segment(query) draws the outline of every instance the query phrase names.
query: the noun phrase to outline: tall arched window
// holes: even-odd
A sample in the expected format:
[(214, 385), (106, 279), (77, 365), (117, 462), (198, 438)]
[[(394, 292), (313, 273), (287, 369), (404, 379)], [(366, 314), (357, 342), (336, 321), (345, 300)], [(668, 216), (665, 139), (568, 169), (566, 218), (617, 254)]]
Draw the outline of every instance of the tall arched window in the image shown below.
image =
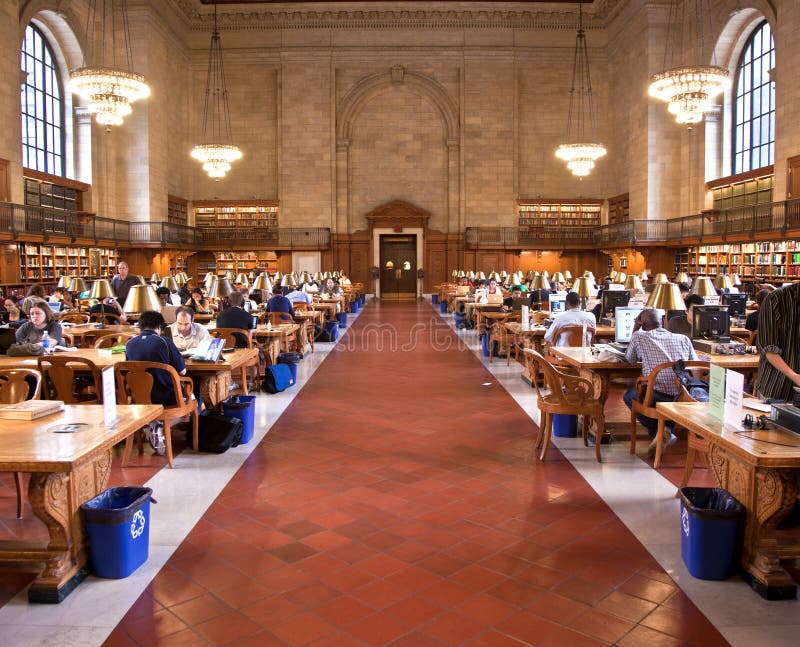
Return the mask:
[(57, 175), (64, 175), (64, 122), (63, 89), (55, 63), (53, 53), (42, 32), (33, 25), (28, 24), (22, 45), (21, 68), (27, 75), (26, 80), (22, 87), (21, 95), (22, 160), (25, 167)]
[(764, 22), (758, 25), (746, 43), (737, 70), (733, 142), (733, 173), (736, 174), (774, 164), (775, 98), (774, 82), (770, 81), (769, 72), (775, 65), (775, 53), (773, 37), (768, 22)]

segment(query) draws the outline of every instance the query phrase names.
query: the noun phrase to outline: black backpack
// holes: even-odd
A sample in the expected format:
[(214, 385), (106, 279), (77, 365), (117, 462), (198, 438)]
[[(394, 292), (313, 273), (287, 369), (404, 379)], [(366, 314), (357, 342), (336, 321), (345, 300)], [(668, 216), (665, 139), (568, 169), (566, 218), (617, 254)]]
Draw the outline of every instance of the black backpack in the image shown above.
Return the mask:
[[(199, 451), (210, 453), (223, 453), (232, 447), (236, 447), (240, 444), (243, 432), (243, 422), (237, 418), (230, 418), (215, 412), (206, 410), (199, 414), (198, 437)], [(187, 434), (187, 447), (193, 448), (192, 434), (190, 430)]]

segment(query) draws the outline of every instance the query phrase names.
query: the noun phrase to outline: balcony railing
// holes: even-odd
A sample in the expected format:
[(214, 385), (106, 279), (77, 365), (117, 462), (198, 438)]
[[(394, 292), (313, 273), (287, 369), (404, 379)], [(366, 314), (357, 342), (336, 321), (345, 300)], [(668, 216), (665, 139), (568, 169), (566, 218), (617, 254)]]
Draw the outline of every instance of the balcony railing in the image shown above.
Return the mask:
[(211, 227), (197, 229), (200, 242), (205, 245), (228, 244), (236, 243), (253, 247), (275, 247), (283, 249), (306, 248), (320, 249), (330, 247), (331, 231), (327, 228), (320, 228), (248, 229), (244, 232), (240, 229), (228, 227)]
[(9, 232), (13, 235), (28, 234), (47, 236), (63, 236), (73, 238), (85, 238), (118, 242), (126, 242), (130, 240), (130, 222), (113, 219), (92, 216), (78, 212), (9, 203), (0, 203), (0, 231)]
[(199, 238), (197, 230), (192, 227), (170, 223), (154, 222), (131, 222), (130, 227), (130, 242), (142, 244), (171, 244), (191, 246), (195, 246)]

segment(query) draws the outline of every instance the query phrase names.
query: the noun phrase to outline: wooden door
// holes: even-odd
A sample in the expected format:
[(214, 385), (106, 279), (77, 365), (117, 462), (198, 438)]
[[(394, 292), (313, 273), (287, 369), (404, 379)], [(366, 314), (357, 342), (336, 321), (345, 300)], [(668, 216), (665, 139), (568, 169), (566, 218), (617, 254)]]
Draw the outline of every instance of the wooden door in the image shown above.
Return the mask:
[(416, 235), (380, 235), (380, 259), (381, 275), (380, 291), (382, 299), (416, 299), (417, 274)]

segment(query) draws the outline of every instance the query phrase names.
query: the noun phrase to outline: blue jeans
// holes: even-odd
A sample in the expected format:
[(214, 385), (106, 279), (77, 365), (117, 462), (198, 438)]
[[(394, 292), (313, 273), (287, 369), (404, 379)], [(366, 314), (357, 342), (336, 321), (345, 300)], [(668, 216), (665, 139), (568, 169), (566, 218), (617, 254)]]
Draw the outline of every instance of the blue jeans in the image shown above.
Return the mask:
[[(638, 414), (637, 419), (646, 429), (651, 438), (655, 438), (657, 434), (658, 420), (654, 418), (651, 418)], [(631, 388), (623, 394), (623, 399), (627, 407), (631, 410), (633, 401), (638, 400), (638, 394), (636, 388)], [(654, 391), (651, 406), (659, 402), (669, 402), (674, 401), (675, 396), (658, 391)], [(673, 422), (669, 421), (665, 423), (665, 429), (672, 430), (674, 426)]]

